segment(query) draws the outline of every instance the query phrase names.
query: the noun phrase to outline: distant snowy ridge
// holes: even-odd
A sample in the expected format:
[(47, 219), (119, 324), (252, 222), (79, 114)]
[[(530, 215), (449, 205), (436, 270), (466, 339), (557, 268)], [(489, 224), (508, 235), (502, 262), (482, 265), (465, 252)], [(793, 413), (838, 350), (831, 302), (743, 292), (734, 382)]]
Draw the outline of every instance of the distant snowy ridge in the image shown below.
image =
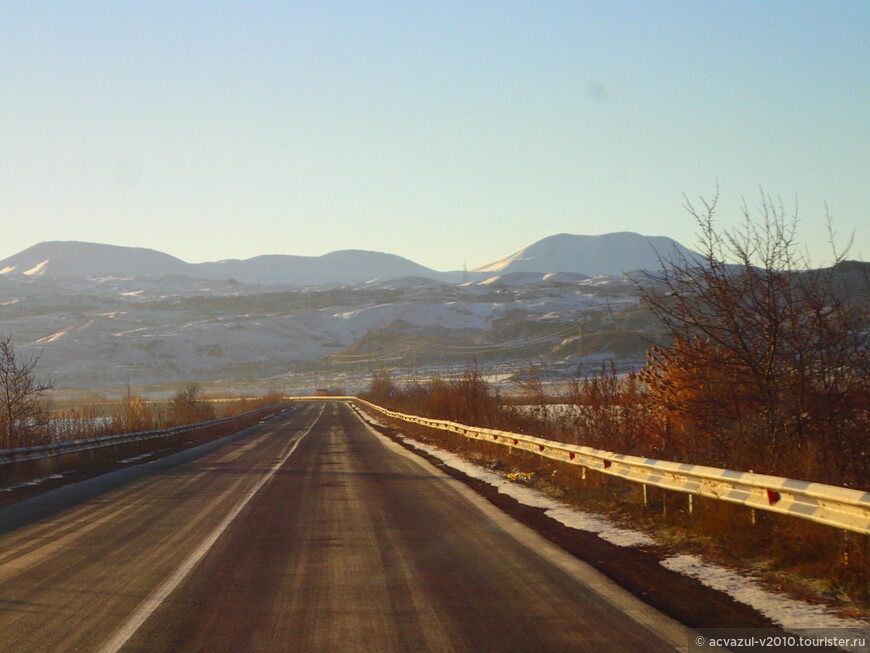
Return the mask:
[(362, 283), (377, 279), (381, 280), (411, 276), (440, 278), (443, 274), (393, 254), (361, 250), (341, 250), (315, 257), (287, 255), (265, 255), (243, 260), (233, 259), (196, 265), (190, 276), (211, 279), (224, 279), (231, 278), (248, 283), (314, 284), (319, 283)]
[(126, 276), (169, 275), (184, 275), (189, 265), (182, 260), (152, 249), (73, 241), (51, 241), (37, 244), (0, 262), (2, 274), (13, 276), (17, 273), (29, 276), (65, 277), (82, 278), (116, 275)]
[(447, 282), (485, 282), (489, 285), (515, 285), (539, 281), (543, 275), (561, 275), (565, 283), (578, 281), (577, 276), (617, 275), (637, 269), (658, 269), (657, 253), (666, 258), (676, 253), (691, 256), (691, 252), (669, 238), (644, 236), (625, 232), (595, 236), (560, 234), (539, 241), (505, 258), (470, 271), (436, 271), (394, 254), (354, 249), (337, 251), (318, 256), (264, 255), (242, 260), (234, 259), (193, 264), (157, 250), (75, 241), (53, 241), (40, 243), (0, 261), (0, 276), (19, 277), (75, 278), (175, 276), (206, 280), (231, 280), (251, 284), (315, 285), (322, 284), (355, 284), (409, 277), (423, 278)]
[(337, 251), (321, 256), (264, 255), (245, 260), (230, 260), (193, 264), (152, 249), (73, 241), (51, 241), (37, 244), (0, 262), (0, 274), (10, 276), (24, 275), (63, 278), (174, 276), (208, 280), (233, 280), (253, 284), (283, 284), (298, 285), (328, 283), (363, 283), (376, 278), (383, 279), (408, 276), (441, 278), (445, 275), (393, 254), (358, 250)]

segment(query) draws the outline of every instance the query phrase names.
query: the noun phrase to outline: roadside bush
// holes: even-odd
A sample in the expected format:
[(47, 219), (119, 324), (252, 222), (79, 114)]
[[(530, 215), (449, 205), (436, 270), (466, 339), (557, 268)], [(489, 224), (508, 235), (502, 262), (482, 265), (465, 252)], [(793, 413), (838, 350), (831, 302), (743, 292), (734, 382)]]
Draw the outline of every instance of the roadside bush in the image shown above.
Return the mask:
[(206, 421), (214, 419), (216, 415), (214, 405), (203, 397), (202, 388), (198, 383), (190, 383), (177, 391), (170, 404), (168, 412), (168, 425), (180, 425)]
[(481, 427), (498, 428), (502, 421), (503, 414), (498, 394), (484, 378), (482, 371), (477, 365), (469, 366), (459, 377), (453, 379), (433, 378), (425, 382), (412, 384), (405, 387), (396, 387), (388, 370), (378, 370), (373, 376), (369, 389), (359, 396), (364, 399), (400, 412), (406, 412), (428, 417), (450, 420)]

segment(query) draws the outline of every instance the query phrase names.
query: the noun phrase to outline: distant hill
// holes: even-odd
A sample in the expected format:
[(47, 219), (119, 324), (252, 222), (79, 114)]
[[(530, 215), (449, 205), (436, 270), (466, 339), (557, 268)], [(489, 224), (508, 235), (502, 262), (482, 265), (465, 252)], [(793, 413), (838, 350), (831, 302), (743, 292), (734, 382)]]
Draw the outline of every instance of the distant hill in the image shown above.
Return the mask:
[(74, 241), (52, 241), (39, 243), (0, 262), (0, 273), (12, 276), (22, 275), (31, 276), (70, 277), (139, 276), (166, 274), (184, 275), (189, 268), (189, 264), (175, 257), (152, 249), (120, 246)]
[(415, 277), (451, 282), (466, 280), (500, 285), (529, 283), (540, 280), (543, 275), (558, 273), (569, 275), (615, 275), (638, 269), (658, 269), (659, 263), (656, 252), (667, 258), (678, 252), (691, 257), (691, 252), (669, 238), (641, 236), (635, 233), (624, 232), (593, 236), (559, 234), (543, 239), (505, 258), (467, 272), (439, 272), (393, 254), (362, 250), (341, 250), (319, 256), (265, 255), (242, 260), (236, 259), (193, 264), (152, 249), (72, 241), (56, 241), (39, 243), (0, 262), (0, 276), (7, 278), (24, 277), (64, 278), (174, 276), (205, 280), (234, 280), (241, 283), (294, 285), (351, 284)]
[(73, 241), (41, 242), (0, 262), (0, 274), (10, 277), (23, 276), (37, 277), (74, 278), (117, 276), (139, 277), (164, 275), (213, 280), (233, 279), (247, 283), (281, 284), (358, 283), (372, 280), (409, 276), (440, 278), (445, 275), (393, 254), (358, 250), (338, 251), (316, 257), (281, 255), (264, 255), (245, 260), (230, 260), (197, 264), (192, 264), (157, 250)]
[(361, 250), (342, 250), (316, 257), (285, 255), (265, 255), (243, 260), (234, 259), (195, 265), (193, 276), (212, 279), (232, 278), (247, 283), (315, 284), (320, 283), (358, 283), (379, 279), (383, 280), (400, 277), (413, 276), (439, 278), (443, 274), (393, 254)]
[(672, 239), (665, 237), (644, 236), (633, 232), (618, 232), (601, 235), (583, 235), (559, 234), (545, 238), (502, 259), (474, 269), (473, 272), (497, 273), (501, 275), (518, 272), (533, 272), (542, 273), (561, 272), (591, 275), (616, 275), (638, 269), (658, 269), (660, 265), (658, 255), (671, 259), (676, 252), (690, 258), (696, 255)]
[[(331, 377), (354, 393), (370, 382), (370, 370), (384, 365), (441, 374), (446, 367), (477, 361), (526, 370), (530, 360), (542, 361), (568, 381), (580, 370), (594, 370), (612, 358), (621, 370), (635, 369), (643, 363), (648, 344), (668, 342), (659, 322), (639, 300), (636, 286), (625, 276), (601, 275), (615, 270), (657, 265), (658, 261), (639, 254), (656, 239), (644, 239), (635, 254), (617, 234), (618, 248), (607, 250), (625, 257), (618, 267), (592, 266), (580, 246), (585, 237), (555, 236), (506, 259), (501, 271), (438, 273), (391, 254), (350, 250), (317, 257), (273, 256), (193, 265), (153, 250), (81, 243), (42, 243), (0, 262), (0, 332), (14, 335), (15, 344), (40, 355), (40, 367), (57, 379), (59, 387), (96, 389), (194, 380), (237, 379), (242, 385), (274, 376), (276, 387), (291, 388), (290, 373), (300, 393), (312, 392), (311, 373), (328, 360)], [(845, 297), (870, 303), (870, 263), (844, 260), (833, 269), (802, 272), (806, 275), (832, 273), (833, 287)], [(523, 262), (544, 271), (510, 271)], [(606, 251), (606, 237), (586, 237)], [(264, 284), (280, 282), (287, 286), (256, 287), (257, 278)], [(593, 276), (564, 270), (587, 268)], [(441, 282), (432, 275), (451, 276), (452, 282)]]

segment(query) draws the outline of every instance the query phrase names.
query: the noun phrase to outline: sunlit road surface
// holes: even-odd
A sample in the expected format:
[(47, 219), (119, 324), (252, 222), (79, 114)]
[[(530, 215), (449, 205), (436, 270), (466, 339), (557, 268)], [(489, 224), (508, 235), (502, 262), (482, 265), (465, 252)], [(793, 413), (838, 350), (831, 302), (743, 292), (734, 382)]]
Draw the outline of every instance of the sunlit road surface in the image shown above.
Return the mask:
[[(668, 651), (685, 638), (685, 631), (485, 503), (464, 486), (370, 430), (344, 403), (311, 404), (279, 416), (217, 449), (173, 466), (152, 463), (91, 497), (68, 498), (71, 488), (51, 493), (26, 506), (33, 523), (23, 524), (21, 505), (0, 513), (0, 651), (423, 651)], [(52, 504), (69, 506), (51, 515)]]

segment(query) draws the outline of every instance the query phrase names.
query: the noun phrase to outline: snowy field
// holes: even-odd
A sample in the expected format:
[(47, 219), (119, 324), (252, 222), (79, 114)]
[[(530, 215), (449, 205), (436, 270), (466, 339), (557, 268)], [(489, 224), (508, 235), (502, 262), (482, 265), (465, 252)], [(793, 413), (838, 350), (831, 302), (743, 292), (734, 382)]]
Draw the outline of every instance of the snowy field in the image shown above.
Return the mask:
[(14, 346), (41, 356), (39, 368), (54, 376), (59, 386), (97, 389), (130, 385), (139, 386), (196, 379), (277, 377), (291, 370), (320, 365), (337, 369), (350, 363), (369, 372), (374, 367), (432, 363), (465, 364), (477, 355), (520, 361), (540, 353), (565, 351), (577, 354), (577, 320), (597, 320), (605, 330), (613, 312), (637, 306), (632, 287), (621, 277), (585, 279), (579, 276), (536, 275), (520, 284), (498, 278), (458, 285), (414, 277), (349, 286), (259, 287), (228, 281), (202, 281), (179, 277), (105, 277), (82, 279), (0, 275), (0, 332), (12, 334)]

